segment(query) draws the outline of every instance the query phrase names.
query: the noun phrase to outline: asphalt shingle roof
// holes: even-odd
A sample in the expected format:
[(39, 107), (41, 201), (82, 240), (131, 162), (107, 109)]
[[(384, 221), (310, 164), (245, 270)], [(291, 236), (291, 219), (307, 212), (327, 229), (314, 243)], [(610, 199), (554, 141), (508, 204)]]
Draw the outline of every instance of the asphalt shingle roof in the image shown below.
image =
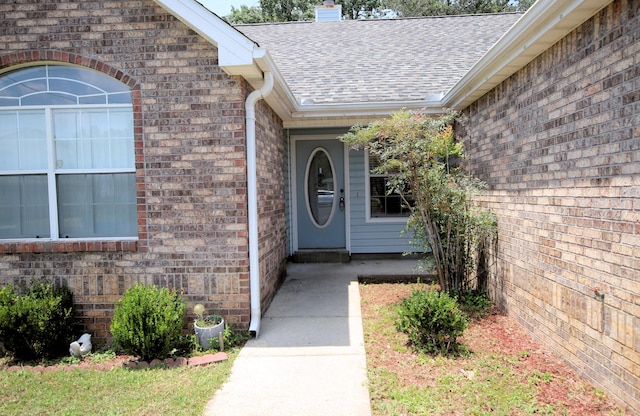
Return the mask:
[(473, 15), (384, 20), (352, 20), (333, 22), (304, 22), (269, 24), (237, 25), (236, 28), (261, 46), (267, 48), (297, 100), (311, 99), (316, 104), (402, 101), (407, 100), (423, 100), (428, 93), (447, 92), (521, 16), (521, 14), (486, 14)]

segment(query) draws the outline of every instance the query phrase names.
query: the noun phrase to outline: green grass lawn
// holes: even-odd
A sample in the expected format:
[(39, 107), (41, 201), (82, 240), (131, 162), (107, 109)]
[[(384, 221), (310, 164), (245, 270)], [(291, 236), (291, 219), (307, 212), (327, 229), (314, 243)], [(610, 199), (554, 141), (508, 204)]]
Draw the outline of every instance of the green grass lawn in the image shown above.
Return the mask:
[(117, 368), (107, 371), (99, 371), (88, 369), (75, 369), (67, 372), (60, 370), (40, 373), (25, 370), (15, 371), (0, 371), (0, 415), (193, 415), (200, 415), (209, 399), (228, 377), (233, 361), (239, 352), (240, 348), (227, 351), (230, 360), (203, 367), (192, 367), (184, 366), (173, 369), (159, 368), (136, 370)]

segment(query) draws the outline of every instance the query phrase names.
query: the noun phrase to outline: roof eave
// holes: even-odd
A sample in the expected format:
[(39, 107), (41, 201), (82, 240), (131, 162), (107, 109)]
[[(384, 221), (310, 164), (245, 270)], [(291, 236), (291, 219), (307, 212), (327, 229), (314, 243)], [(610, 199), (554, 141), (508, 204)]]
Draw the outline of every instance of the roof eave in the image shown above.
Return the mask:
[(396, 101), (323, 104), (305, 104), (298, 102), (266, 49), (260, 48), (257, 44), (196, 1), (192, 0), (154, 0), (218, 48), (219, 65), (227, 74), (244, 77), (254, 88), (260, 88), (263, 82), (263, 72), (271, 72), (274, 76), (275, 84), (273, 92), (265, 98), (267, 102), (282, 119), (286, 128), (307, 127), (316, 124), (326, 126), (344, 126), (352, 120), (366, 120), (389, 115), (403, 108), (423, 111), (435, 114), (442, 113), (444, 108), (464, 109), (521, 68), (608, 4), (610, 0), (570, 0), (566, 1), (538, 0), (440, 100)]
[(430, 114), (440, 114), (444, 111), (439, 100), (428, 97), (423, 100), (411, 100), (379, 102), (331, 103), (316, 104), (306, 102), (302, 103), (298, 102), (272, 58), (268, 51), (263, 48), (255, 48), (253, 54), (254, 60), (262, 72), (272, 72), (274, 79), (274, 88), (271, 94), (265, 97), (266, 101), (282, 120), (285, 128), (301, 128), (313, 126), (338, 127), (372, 121), (377, 118), (390, 115), (401, 109), (421, 110)]
[(423, 100), (411, 100), (380, 102), (330, 103), (319, 104), (303, 102), (298, 102), (268, 51), (264, 48), (255, 47), (253, 54), (254, 61), (261, 71), (273, 73), (274, 79), (274, 88), (271, 94), (264, 99), (280, 117), (285, 128), (299, 128), (320, 125), (327, 127), (339, 127), (363, 122), (363, 120), (372, 121), (377, 118), (390, 115), (402, 108), (423, 111), (432, 114), (439, 114), (443, 112), (439, 97), (435, 99), (428, 97)]
[(442, 106), (453, 109), (464, 109), (538, 56), (608, 4), (611, 1), (593, 0), (571, 0), (567, 1), (545, 0), (539, 0), (530, 8), (444, 96), (442, 100)]
[(248, 80), (262, 80), (262, 73), (253, 59), (254, 50), (258, 45), (195, 0), (156, 0), (154, 1), (175, 16), (189, 27), (218, 48), (218, 62), (220, 67), (230, 75), (239, 75)]
[[(291, 115), (295, 110), (295, 97), (275, 63), (267, 50), (263, 48), (256, 48), (253, 55), (254, 61), (260, 70), (264, 72), (271, 72), (274, 78), (274, 87), (270, 95), (264, 98), (269, 105), (283, 121), (291, 119)], [(259, 86), (252, 84), (255, 89)]]
[(193, 0), (154, 0), (160, 5), (205, 39), (215, 45), (218, 49), (218, 66), (229, 75), (243, 77), (253, 88), (258, 89), (263, 85), (264, 79), (263, 72), (271, 72), (274, 76), (274, 91), (265, 99), (269, 104), (283, 120), (289, 119), (294, 107), (295, 99), (293, 95), (266, 49), (260, 47), (253, 41), (198, 2)]
[(415, 110), (430, 114), (442, 114), (444, 110), (440, 104), (439, 100), (412, 100), (407, 101), (366, 102), (348, 103), (302, 104), (297, 104), (289, 119), (284, 121), (284, 128), (297, 128), (308, 127), (319, 124), (325, 127), (340, 127), (371, 122), (378, 118), (388, 116), (402, 109)]

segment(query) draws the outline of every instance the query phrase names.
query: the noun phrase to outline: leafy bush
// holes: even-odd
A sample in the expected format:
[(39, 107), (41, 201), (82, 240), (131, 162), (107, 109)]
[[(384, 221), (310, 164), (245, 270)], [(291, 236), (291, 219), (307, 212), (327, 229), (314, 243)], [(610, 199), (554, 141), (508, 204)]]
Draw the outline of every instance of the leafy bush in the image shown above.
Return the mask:
[(459, 351), (459, 345), (457, 339), (468, 326), (467, 317), (458, 307), (456, 300), (443, 291), (429, 290), (416, 290), (412, 292), (411, 296), (403, 300), (398, 306), (398, 318), (395, 323), (396, 329), (408, 335), (410, 344), (427, 353), (454, 353)]
[(163, 359), (170, 355), (172, 350), (183, 342), (181, 333), (185, 312), (185, 306), (179, 293), (170, 291), (166, 288), (136, 285), (126, 291), (122, 299), (117, 302), (111, 327), (111, 332), (117, 345), (126, 352), (146, 360), (157, 358)]
[(480, 319), (485, 316), (491, 308), (492, 304), (485, 291), (471, 290), (471, 289), (463, 292), (458, 301), (461, 309), (472, 317)]
[(9, 285), (0, 289), (0, 344), (3, 344), (5, 349), (19, 359), (34, 359), (54, 357), (66, 354), (73, 337), (74, 311), (72, 293), (67, 287), (57, 286), (45, 279), (32, 280), (29, 284), (16, 287)]

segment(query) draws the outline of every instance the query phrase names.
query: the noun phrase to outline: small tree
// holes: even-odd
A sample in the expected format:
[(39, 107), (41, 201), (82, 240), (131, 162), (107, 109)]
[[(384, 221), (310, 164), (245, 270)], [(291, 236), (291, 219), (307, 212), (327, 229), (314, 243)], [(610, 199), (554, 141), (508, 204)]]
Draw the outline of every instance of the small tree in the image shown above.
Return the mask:
[(435, 118), (419, 112), (399, 111), (389, 118), (372, 123), (366, 127), (356, 126), (340, 138), (353, 148), (362, 149), (379, 158), (380, 162), (374, 173), (389, 174), (387, 193), (397, 192), (411, 212), (406, 228), (414, 232), (414, 244), (426, 251), (431, 250), (441, 289), (456, 296), (474, 287), (477, 268), (478, 250), (487, 239), (495, 235), (496, 225), (495, 217), (474, 204), (474, 197), (484, 186), (483, 182), (464, 173), (457, 163), (464, 156), (462, 143), (455, 143), (452, 124), (457, 114), (451, 113)]

